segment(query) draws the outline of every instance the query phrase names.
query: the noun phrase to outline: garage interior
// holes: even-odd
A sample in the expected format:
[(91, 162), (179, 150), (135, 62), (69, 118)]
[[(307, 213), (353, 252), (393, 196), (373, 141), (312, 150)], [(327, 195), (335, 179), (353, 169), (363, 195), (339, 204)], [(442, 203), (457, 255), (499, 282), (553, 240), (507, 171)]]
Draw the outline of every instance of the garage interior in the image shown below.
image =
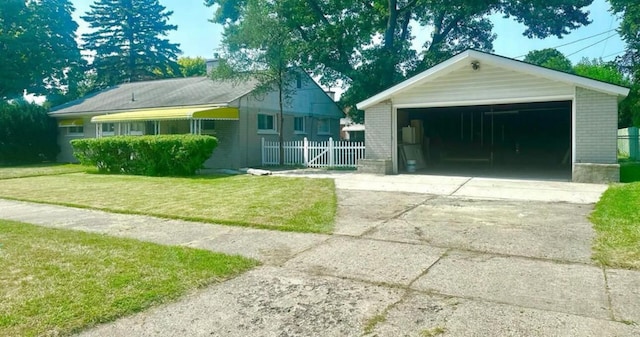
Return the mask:
[(524, 103), (495, 105), (398, 109), (398, 168), (400, 172), (414, 172), (427, 174), (555, 180), (571, 180), (572, 125), (571, 121), (572, 101), (558, 101), (554, 102)]

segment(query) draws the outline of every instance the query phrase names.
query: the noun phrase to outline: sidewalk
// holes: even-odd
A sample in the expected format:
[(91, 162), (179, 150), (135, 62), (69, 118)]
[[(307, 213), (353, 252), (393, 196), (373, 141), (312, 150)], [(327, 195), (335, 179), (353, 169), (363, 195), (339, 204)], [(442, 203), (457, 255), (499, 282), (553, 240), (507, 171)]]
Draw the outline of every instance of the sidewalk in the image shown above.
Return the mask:
[[(360, 336), (368, 329), (376, 336), (419, 336), (442, 330), (444, 336), (640, 336), (640, 272), (597, 267), (590, 261), (591, 225), (585, 218), (593, 206), (584, 203), (594, 198), (601, 186), (576, 184), (573, 191), (560, 193), (565, 185), (561, 185), (457, 178), (445, 183), (435, 177), (350, 177), (346, 174), (336, 178), (339, 207), (334, 235), (305, 234), (216, 225), (30, 203), (0, 200), (0, 218), (26, 222), (44, 226), (94, 232), (172, 245), (182, 245), (256, 258), (264, 264), (233, 279), (190, 294), (177, 301), (82, 332), (82, 336)], [(523, 200), (514, 192), (519, 189), (533, 189), (574, 199), (575, 203)], [(492, 187), (513, 193), (494, 192), (504, 197), (485, 196)], [(393, 192), (422, 187), (421, 193)], [(573, 197), (582, 190), (588, 197)], [(364, 189), (386, 189), (381, 193)], [(439, 196), (426, 191), (440, 191)]]

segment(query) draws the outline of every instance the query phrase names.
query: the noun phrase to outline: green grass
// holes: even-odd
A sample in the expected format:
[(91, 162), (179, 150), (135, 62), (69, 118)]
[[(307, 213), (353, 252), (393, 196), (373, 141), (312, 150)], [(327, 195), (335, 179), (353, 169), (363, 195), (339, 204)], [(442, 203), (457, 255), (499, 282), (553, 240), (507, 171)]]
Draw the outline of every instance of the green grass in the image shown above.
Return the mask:
[(303, 232), (331, 232), (337, 205), (333, 180), (323, 179), (295, 178), (244, 175), (236, 176), (212, 176), (188, 178), (153, 177), (75, 173), (66, 175), (45, 176), (0, 180), (0, 198), (12, 199), (97, 209), (122, 213), (139, 214), (223, 224)]
[(93, 169), (76, 164), (37, 164), (35, 165), (3, 167), (0, 166), (0, 179), (7, 179), (38, 176), (51, 175), (55, 175), (79, 172), (84, 172)]
[(0, 220), (0, 336), (50, 336), (67, 335), (103, 322), (111, 321), (119, 317), (140, 311), (154, 305), (172, 300), (193, 289), (225, 280), (255, 266), (258, 262), (237, 256), (231, 256), (183, 247), (172, 247), (88, 233), (39, 227), (20, 223)]
[(634, 183), (611, 185), (596, 205), (595, 210), (590, 216), (597, 234), (594, 244), (594, 259), (607, 266), (623, 268), (640, 269), (640, 182)]
[(620, 182), (626, 183), (640, 181), (640, 162), (636, 162), (620, 161)]
[(445, 333), (446, 331), (446, 329), (442, 327), (439, 326), (434, 328), (422, 330), (420, 334), (421, 336), (422, 337), (433, 337), (438, 336)]

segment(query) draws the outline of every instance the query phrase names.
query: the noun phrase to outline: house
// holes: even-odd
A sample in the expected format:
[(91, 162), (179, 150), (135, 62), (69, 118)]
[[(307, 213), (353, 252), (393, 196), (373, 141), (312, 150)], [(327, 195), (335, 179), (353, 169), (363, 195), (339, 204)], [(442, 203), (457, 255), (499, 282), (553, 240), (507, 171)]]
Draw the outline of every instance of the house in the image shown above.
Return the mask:
[[(278, 141), (278, 116), (279, 108), (277, 91), (263, 92), (255, 90), (256, 82), (215, 81), (207, 77), (190, 77), (121, 84), (54, 108), (49, 114), (57, 119), (60, 131), (58, 141), (61, 148), (58, 162), (74, 162), (70, 140), (78, 138), (89, 138), (119, 135), (194, 134), (209, 134), (218, 138), (219, 144), (205, 164), (206, 168), (237, 168), (261, 165), (261, 139)], [(290, 102), (284, 106), (283, 136), (285, 141), (302, 139), (321, 140), (339, 136), (339, 121), (344, 115), (334, 101), (307, 75), (300, 71), (290, 85), (291, 89)]]
[(341, 131), (340, 134), (340, 138), (343, 140), (358, 142), (364, 142), (364, 133), (365, 129), (363, 124), (354, 123), (352, 119), (348, 117), (340, 118), (340, 127)]
[(408, 162), (413, 166), (417, 159), (423, 160), (427, 169), (459, 171), (473, 168), (493, 172), (493, 176), (510, 176), (515, 172), (528, 172), (537, 177), (550, 177), (581, 182), (610, 182), (619, 180), (619, 167), (617, 163), (617, 126), (618, 104), (630, 92), (627, 88), (533, 65), (512, 59), (474, 50), (467, 50), (358, 104), (358, 108), (365, 111), (365, 128), (366, 158), (359, 163), (359, 171), (387, 174), (396, 174), (405, 170)]

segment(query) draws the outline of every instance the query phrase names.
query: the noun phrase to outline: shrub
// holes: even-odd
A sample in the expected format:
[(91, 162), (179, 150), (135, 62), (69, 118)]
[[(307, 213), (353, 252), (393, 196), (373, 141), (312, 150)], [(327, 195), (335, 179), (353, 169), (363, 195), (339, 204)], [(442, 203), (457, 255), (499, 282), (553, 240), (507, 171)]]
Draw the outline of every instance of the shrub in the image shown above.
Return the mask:
[(57, 143), (57, 126), (55, 120), (47, 115), (47, 110), (43, 107), (35, 104), (31, 104), (24, 102), (19, 101), (12, 103), (0, 102), (0, 165), (7, 164), (15, 164), (41, 162), (48, 160), (54, 160), (59, 150)]
[(217, 145), (217, 139), (211, 136), (191, 135), (157, 135), (153, 136), (121, 136), (91, 139), (77, 139), (71, 141), (75, 157), (84, 165), (96, 166), (100, 173), (116, 173), (154, 176), (163, 176), (168, 175), (175, 176), (195, 174), (209, 157)]

